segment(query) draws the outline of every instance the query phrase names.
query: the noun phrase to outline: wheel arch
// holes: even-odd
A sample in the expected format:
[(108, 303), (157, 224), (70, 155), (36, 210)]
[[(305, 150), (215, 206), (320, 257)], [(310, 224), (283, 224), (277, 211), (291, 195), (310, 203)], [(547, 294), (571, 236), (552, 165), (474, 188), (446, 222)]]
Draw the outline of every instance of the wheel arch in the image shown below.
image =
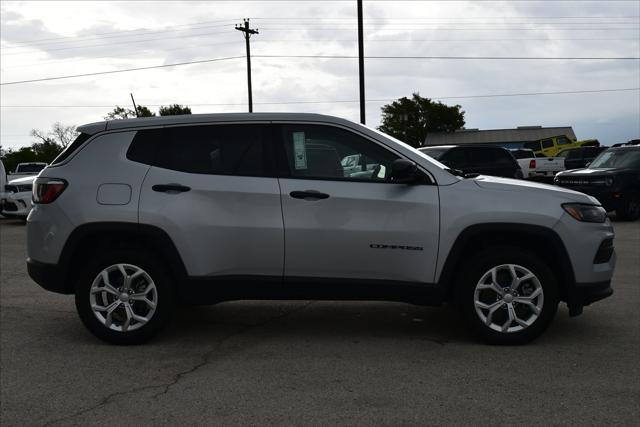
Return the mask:
[(466, 228), (459, 234), (450, 250), (437, 283), (446, 293), (447, 300), (452, 301), (454, 297), (456, 277), (466, 259), (481, 251), (491, 247), (508, 245), (518, 247), (537, 255), (545, 262), (556, 276), (559, 286), (560, 298), (566, 301), (568, 292), (575, 284), (575, 278), (573, 268), (566, 247), (557, 233), (553, 230), (547, 227), (535, 225), (514, 223), (491, 223), (473, 225)]
[(59, 264), (62, 270), (62, 276), (65, 280), (65, 293), (73, 294), (75, 285), (80, 269), (73, 266), (84, 265), (90, 258), (90, 254), (96, 250), (101, 250), (133, 246), (160, 256), (167, 266), (174, 279), (180, 280), (187, 275), (185, 266), (179, 253), (170, 237), (164, 231), (157, 227), (135, 223), (113, 222), (86, 223), (78, 227), (71, 233), (61, 253)]

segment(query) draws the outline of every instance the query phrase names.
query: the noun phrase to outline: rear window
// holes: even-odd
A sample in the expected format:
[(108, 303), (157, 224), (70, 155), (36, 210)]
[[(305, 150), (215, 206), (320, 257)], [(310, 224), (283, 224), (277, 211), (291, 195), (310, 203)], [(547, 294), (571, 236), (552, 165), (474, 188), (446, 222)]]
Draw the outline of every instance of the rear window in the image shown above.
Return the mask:
[(53, 161), (50, 165), (55, 165), (61, 163), (65, 160), (79, 148), (83, 144), (92, 136), (85, 133), (80, 133), (75, 140), (64, 149)]
[(16, 169), (16, 173), (38, 173), (46, 167), (46, 165), (44, 164), (39, 164), (33, 163), (35, 164), (24, 164), (18, 165)]
[(533, 152), (529, 150), (510, 150), (511, 154), (517, 159), (522, 159), (531, 158), (535, 157)]
[(449, 149), (447, 148), (421, 148), (420, 151), (434, 159), (439, 160), (441, 159), (445, 152), (446, 153)]
[(541, 142), (543, 148), (552, 148), (554, 145), (553, 140), (551, 139), (546, 139)]
[(513, 156), (507, 151), (503, 149), (489, 148), (475, 148), (471, 150), (472, 162), (473, 164), (482, 165), (488, 164), (503, 165), (512, 165), (514, 162)]

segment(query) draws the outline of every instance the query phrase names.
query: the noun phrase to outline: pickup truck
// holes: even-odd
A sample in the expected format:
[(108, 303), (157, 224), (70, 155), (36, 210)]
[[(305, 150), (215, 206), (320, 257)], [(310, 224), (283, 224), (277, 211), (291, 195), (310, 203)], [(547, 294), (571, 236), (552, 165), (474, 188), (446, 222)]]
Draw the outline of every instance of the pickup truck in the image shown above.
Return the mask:
[(564, 157), (546, 157), (541, 154), (536, 154), (532, 149), (512, 149), (511, 152), (516, 159), (522, 170), (525, 179), (548, 178), (553, 178), (556, 173), (565, 170), (564, 161)]
[(43, 162), (30, 162), (26, 163), (19, 163), (16, 167), (14, 171), (9, 173), (7, 177), (7, 181), (10, 181), (14, 179), (30, 176), (34, 176), (39, 174), (48, 164)]

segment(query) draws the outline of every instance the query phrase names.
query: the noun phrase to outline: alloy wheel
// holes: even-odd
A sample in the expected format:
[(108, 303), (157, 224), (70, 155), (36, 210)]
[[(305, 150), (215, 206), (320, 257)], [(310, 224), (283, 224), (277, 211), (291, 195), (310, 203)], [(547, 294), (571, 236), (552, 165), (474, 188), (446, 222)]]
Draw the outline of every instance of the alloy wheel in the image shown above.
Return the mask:
[(541, 283), (534, 273), (522, 266), (514, 264), (503, 264), (494, 267), (487, 271), (476, 284), (474, 294), (474, 303), (476, 314), (485, 325), (493, 330), (504, 333), (510, 333), (522, 331), (532, 325), (540, 315), (544, 302), (544, 293)]
[(90, 289), (90, 302), (92, 310), (95, 316), (105, 327), (118, 332), (129, 332), (140, 328), (149, 322), (154, 315), (158, 302), (158, 293), (154, 282), (148, 273), (138, 266), (120, 263), (109, 266), (102, 270), (95, 278)]

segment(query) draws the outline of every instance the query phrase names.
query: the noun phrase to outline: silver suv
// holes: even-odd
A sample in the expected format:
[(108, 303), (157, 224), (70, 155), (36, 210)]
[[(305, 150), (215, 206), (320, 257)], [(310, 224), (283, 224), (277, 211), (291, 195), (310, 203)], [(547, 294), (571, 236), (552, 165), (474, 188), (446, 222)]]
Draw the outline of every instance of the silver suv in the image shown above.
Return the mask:
[(29, 275), (46, 290), (75, 295), (77, 310), (86, 327), (99, 338), (117, 344), (141, 343), (164, 327), (176, 303), (199, 304), (241, 299), (392, 300), (424, 305), (457, 304), (472, 330), (490, 343), (524, 343), (538, 336), (551, 323), (560, 301), (566, 302), (571, 315), (581, 314), (582, 307), (612, 294), (610, 284), (615, 262), (612, 226), (595, 198), (566, 189), (510, 179), (461, 174), (401, 142), (372, 129), (339, 118), (310, 114), (270, 114), (254, 113), (145, 118), (94, 123), (79, 127), (80, 135), (36, 180), (33, 192), (34, 207), (27, 220)]

